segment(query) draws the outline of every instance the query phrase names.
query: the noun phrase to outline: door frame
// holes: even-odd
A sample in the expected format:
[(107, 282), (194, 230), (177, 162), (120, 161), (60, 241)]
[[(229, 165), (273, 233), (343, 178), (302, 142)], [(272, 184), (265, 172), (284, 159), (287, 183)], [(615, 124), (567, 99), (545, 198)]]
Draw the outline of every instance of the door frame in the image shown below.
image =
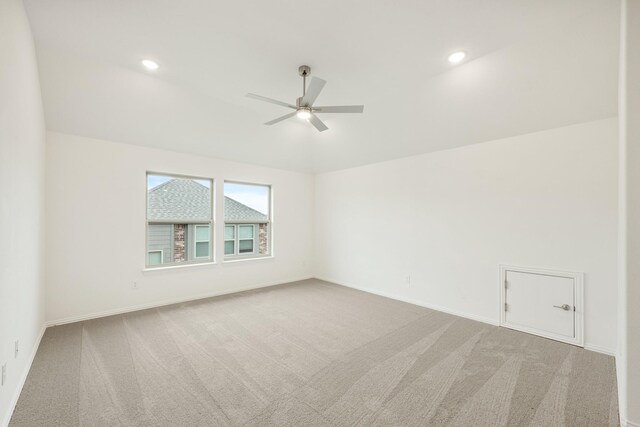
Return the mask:
[[(583, 295), (584, 277), (584, 273), (580, 272), (524, 267), (500, 264), (499, 267), (500, 276), (499, 285), (500, 290), (499, 323), (500, 326), (575, 345), (580, 347), (584, 347), (584, 299)], [(571, 338), (519, 325), (512, 324), (507, 321), (505, 308), (506, 300), (506, 278), (509, 271), (514, 272), (535, 274), (573, 279), (574, 287), (574, 319), (575, 337)]]

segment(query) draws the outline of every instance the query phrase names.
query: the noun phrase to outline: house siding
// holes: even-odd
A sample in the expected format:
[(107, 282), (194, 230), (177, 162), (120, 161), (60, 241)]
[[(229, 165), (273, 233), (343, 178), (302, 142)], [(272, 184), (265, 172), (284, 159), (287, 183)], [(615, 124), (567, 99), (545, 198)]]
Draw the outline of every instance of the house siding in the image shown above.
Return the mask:
[(163, 263), (169, 263), (173, 261), (172, 226), (171, 224), (148, 224), (148, 251), (161, 250), (163, 251)]

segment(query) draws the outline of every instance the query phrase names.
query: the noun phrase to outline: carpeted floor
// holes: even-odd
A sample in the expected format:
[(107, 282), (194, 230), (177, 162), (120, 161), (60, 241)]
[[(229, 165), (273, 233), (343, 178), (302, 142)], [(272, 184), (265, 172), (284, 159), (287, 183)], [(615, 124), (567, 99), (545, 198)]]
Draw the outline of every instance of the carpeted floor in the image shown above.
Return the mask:
[(308, 281), (50, 328), (46, 332), (11, 421), (11, 426), (204, 426), (227, 425), (258, 426), (375, 425), (384, 426), (615, 426), (618, 419), (614, 358), (550, 340), (484, 324), (316, 280)]

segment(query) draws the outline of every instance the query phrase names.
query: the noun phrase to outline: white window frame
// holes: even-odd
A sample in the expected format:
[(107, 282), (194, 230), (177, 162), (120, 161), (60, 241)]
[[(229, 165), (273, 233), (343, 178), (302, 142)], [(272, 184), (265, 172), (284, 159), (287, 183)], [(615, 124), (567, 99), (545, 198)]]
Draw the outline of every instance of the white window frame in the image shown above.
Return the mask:
[[(143, 271), (179, 268), (208, 264), (215, 264), (216, 256), (216, 246), (213, 237), (213, 230), (215, 229), (216, 195), (216, 180), (211, 177), (196, 176), (154, 171), (147, 170), (145, 174), (145, 239), (144, 243), (145, 247), (145, 257), (143, 265)], [(161, 221), (150, 221), (147, 216), (148, 214), (148, 180), (150, 175), (155, 176), (196, 180), (202, 180), (210, 182), (211, 217), (206, 221), (198, 220), (191, 222), (187, 222), (183, 219), (169, 219)], [(184, 262), (170, 262), (157, 265), (148, 265), (149, 227), (150, 223), (165, 224), (208, 225), (210, 228), (209, 239), (210, 249), (208, 257), (195, 257), (195, 246), (193, 255), (190, 260), (187, 255), (187, 258)], [(194, 229), (194, 242), (195, 240), (195, 227)], [(164, 253), (162, 256), (164, 262)]]
[[(193, 241), (194, 239), (193, 246), (193, 259), (207, 259), (211, 258), (211, 245), (212, 241), (211, 236), (211, 224), (194, 224)], [(209, 244), (208, 251), (208, 255), (203, 257), (204, 256), (198, 257), (197, 254), (197, 243), (205, 243), (205, 242)], [(198, 227), (208, 227), (208, 239), (203, 241), (197, 239), (197, 231)]]
[[(223, 262), (231, 262), (239, 260), (248, 259), (273, 258), (273, 249), (273, 194), (274, 190), (272, 185), (260, 183), (232, 180), (223, 180), (223, 201), (225, 196), (224, 189), (224, 184), (239, 184), (243, 185), (268, 187), (268, 212), (266, 222), (253, 223), (227, 222), (223, 219), (224, 226), (234, 226), (235, 233), (234, 254), (226, 254), (223, 247)], [(249, 253), (239, 253), (239, 225), (251, 225), (254, 227), (253, 242), (253, 252)], [(259, 240), (260, 226), (266, 223), (267, 231), (267, 254), (259, 254)], [(223, 242), (232, 241), (229, 239), (223, 239)]]
[[(165, 252), (161, 249), (156, 249), (152, 250), (148, 250), (147, 253), (147, 261), (146, 261), (148, 266), (155, 267), (164, 263), (164, 256), (163, 252)], [(149, 264), (149, 255), (152, 253), (157, 253), (159, 252), (160, 254), (160, 264)]]
[[(223, 244), (223, 253), (225, 257), (231, 257), (237, 255), (237, 224), (229, 224), (225, 223), (224, 225), (225, 231), (223, 238), (224, 243)], [(234, 252), (231, 254), (227, 254), (226, 251), (226, 242), (227, 242), (230, 241), (234, 242)], [(233, 235), (233, 239), (227, 239), (226, 236), (226, 227), (233, 227), (234, 232)]]

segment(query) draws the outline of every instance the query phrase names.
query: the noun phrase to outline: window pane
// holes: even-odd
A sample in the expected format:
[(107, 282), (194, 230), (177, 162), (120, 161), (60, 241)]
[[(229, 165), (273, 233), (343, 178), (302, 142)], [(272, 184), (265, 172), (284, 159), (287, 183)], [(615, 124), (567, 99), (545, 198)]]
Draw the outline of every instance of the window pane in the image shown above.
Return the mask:
[(235, 226), (225, 226), (225, 240), (231, 240), (235, 238)]
[(158, 265), (162, 264), (162, 253), (159, 251), (155, 251), (153, 252), (149, 252), (148, 255), (148, 265)]
[(195, 237), (196, 241), (204, 242), (208, 242), (209, 240), (209, 226), (196, 225), (195, 230)]
[[(156, 265), (161, 264), (164, 262), (171, 262), (172, 252), (172, 242), (171, 238), (173, 234), (173, 229), (171, 224), (148, 224), (147, 229), (147, 265)], [(160, 259), (160, 253), (162, 253), (164, 259)], [(149, 259), (150, 255), (153, 259), (153, 263)]]
[(256, 223), (269, 220), (269, 211), (270, 187), (262, 185), (244, 184), (224, 182), (224, 217), (225, 221)]
[(209, 257), (209, 242), (197, 242), (196, 245), (196, 255), (195, 253), (196, 258)]
[(253, 229), (255, 228), (251, 225), (240, 225), (239, 228), (239, 238), (242, 239), (252, 239), (254, 235)]
[(233, 255), (235, 252), (235, 242), (233, 241), (225, 241), (224, 245), (225, 249), (225, 255)]
[(211, 196), (212, 181), (208, 179), (202, 179), (154, 175), (147, 175), (148, 202), (147, 217), (148, 221), (168, 221), (175, 220), (185, 222), (196, 219), (201, 220), (208, 220), (212, 219), (211, 210), (212, 205)]
[[(147, 249), (149, 253), (163, 250), (163, 255), (160, 264), (179, 264), (201, 259), (210, 259), (213, 251), (213, 247), (211, 241), (212, 229), (209, 224), (204, 224), (212, 221), (212, 194), (213, 180), (193, 177), (180, 177), (168, 175), (147, 174), (147, 220), (148, 224)], [(158, 255), (148, 255), (149, 265), (157, 261)]]
[(235, 253), (230, 250), (225, 250), (225, 255), (230, 256), (242, 254), (266, 255), (270, 254), (270, 243), (271, 236), (269, 232), (270, 213), (272, 208), (272, 202), (271, 187), (267, 185), (224, 182), (224, 211), (225, 227), (225, 241), (235, 240)]
[(239, 243), (239, 252), (242, 253), (249, 253), (253, 252), (253, 240), (240, 240)]

